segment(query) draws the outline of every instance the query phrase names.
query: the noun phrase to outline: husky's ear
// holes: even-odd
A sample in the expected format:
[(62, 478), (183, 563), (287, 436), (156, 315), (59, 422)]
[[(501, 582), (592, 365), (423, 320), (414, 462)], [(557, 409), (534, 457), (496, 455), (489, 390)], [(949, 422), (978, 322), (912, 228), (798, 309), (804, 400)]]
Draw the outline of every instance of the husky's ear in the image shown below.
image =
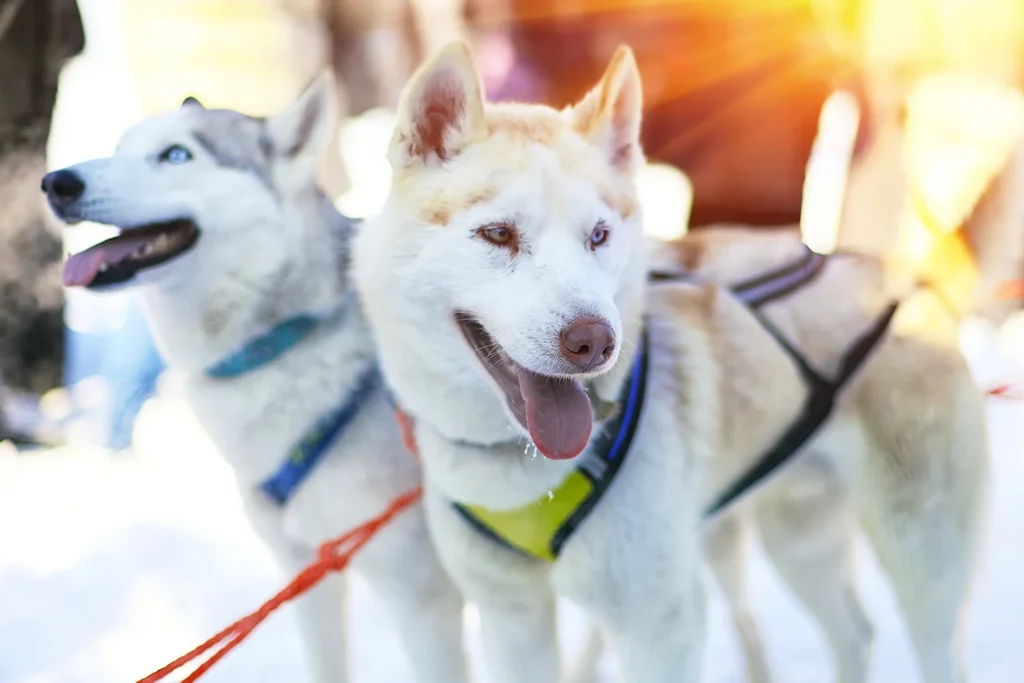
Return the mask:
[(628, 46), (620, 45), (614, 54), (601, 80), (572, 110), (572, 118), (574, 129), (593, 143), (605, 150), (611, 163), (622, 171), (632, 173), (638, 169), (643, 160), (640, 142), (643, 96), (640, 74), (632, 51)]
[(337, 124), (337, 105), (333, 79), (328, 71), (324, 71), (309, 84), (296, 99), (281, 111), (266, 120), (266, 132), (268, 140), (275, 156), (290, 158), (307, 157), (318, 158), (327, 145)]
[(192, 96), (187, 96), (183, 101), (181, 105), (181, 109), (194, 108), (203, 109), (205, 108), (198, 99)]
[(468, 45), (460, 40), (448, 45), (417, 71), (402, 95), (398, 111), (398, 118), (389, 156), (393, 166), (397, 168), (421, 164), (437, 164), (453, 158), (478, 137), (484, 126), (483, 97), (479, 80)]

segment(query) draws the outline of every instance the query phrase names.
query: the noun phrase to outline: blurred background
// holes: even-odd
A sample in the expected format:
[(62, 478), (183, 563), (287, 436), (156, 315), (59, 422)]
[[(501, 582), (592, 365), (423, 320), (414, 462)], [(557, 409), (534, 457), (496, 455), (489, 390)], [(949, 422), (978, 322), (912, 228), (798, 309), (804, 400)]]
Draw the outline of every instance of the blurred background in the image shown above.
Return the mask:
[[(1024, 319), (1017, 313), (1024, 260), (1024, 6), (1020, 0), (72, 0), (0, 0), (0, 681), (7, 683), (133, 681), (196, 644), (276, 591), (283, 578), (241, 517), (231, 475), (182, 403), (173, 373), (166, 372), (132, 293), (95, 295), (61, 288), (61, 258), (107, 236), (102, 227), (85, 224), (63, 234), (43, 202), (38, 182), (45, 171), (111, 153), (125, 127), (196, 95), (204, 104), (264, 116), (282, 107), (325, 67), (334, 71), (342, 106), (335, 137), (320, 182), (349, 216), (369, 216), (382, 202), (390, 176), (384, 155), (398, 91), (420, 60), (455, 37), (473, 43), (488, 96), (567, 105), (598, 79), (616, 45), (626, 41), (636, 52), (645, 88), (644, 145), (649, 158), (640, 187), (650, 235), (670, 239), (723, 221), (771, 229), (799, 223), (809, 244), (825, 253), (838, 247), (868, 250), (935, 282), (965, 320), (961, 337), (982, 390), (1015, 386), (1024, 374)], [(996, 470), (993, 536), (968, 646), (976, 683), (1017, 681), (1024, 675), (1022, 553), (1014, 547), (1024, 529), (1020, 440), (1024, 409), (1008, 398), (991, 399)], [(753, 591), (780, 681), (827, 681), (824, 644), (759, 558)], [(287, 610), (209, 674), (208, 680), (305, 680), (305, 666)], [(354, 598), (356, 680), (403, 681), (410, 675), (376, 603), (362, 588)], [(876, 681), (914, 681), (906, 636), (873, 561), (862, 552), (869, 607), (879, 623)], [(708, 681), (742, 681), (740, 659), (721, 604), (713, 603)], [(561, 624), (569, 642), (579, 635), (579, 619)]]

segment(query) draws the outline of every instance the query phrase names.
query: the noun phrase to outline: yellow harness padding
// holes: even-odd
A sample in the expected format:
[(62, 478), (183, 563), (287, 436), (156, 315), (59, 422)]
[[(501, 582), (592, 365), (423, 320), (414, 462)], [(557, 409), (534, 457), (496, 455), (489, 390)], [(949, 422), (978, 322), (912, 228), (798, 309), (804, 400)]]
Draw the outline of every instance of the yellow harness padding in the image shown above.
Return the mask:
[(557, 558), (552, 548), (552, 541), (567, 524), (581, 506), (594, 493), (594, 486), (586, 474), (577, 469), (571, 472), (561, 485), (548, 494), (530, 503), (510, 510), (492, 511), (480, 506), (462, 506), (473, 518), (472, 522), (488, 534), (499, 538), (506, 544), (537, 558), (552, 561)]

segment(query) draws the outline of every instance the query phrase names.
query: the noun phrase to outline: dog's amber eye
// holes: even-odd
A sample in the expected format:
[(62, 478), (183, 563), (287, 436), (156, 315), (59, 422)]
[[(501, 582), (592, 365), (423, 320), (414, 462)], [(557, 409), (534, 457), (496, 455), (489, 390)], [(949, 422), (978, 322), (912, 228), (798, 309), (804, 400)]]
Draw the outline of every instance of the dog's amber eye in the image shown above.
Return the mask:
[(609, 230), (607, 226), (603, 221), (599, 221), (590, 234), (588, 241), (588, 245), (592, 251), (593, 250), (605, 244), (609, 236)]
[(480, 237), (494, 245), (499, 246), (513, 250), (517, 249), (518, 243), (518, 233), (514, 225), (504, 222), (500, 222), (483, 226), (477, 229), (476, 234)]
[(182, 164), (191, 161), (193, 157), (190, 151), (182, 145), (172, 145), (163, 151), (160, 155), (158, 159), (161, 163)]

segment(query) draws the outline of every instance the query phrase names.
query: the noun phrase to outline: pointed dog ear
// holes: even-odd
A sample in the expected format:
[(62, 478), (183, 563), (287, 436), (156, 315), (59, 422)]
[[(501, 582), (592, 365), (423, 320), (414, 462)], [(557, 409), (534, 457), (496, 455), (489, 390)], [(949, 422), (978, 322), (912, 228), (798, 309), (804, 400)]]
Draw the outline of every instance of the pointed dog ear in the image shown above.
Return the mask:
[(604, 150), (610, 162), (622, 171), (631, 173), (636, 171), (642, 163), (640, 135), (643, 101), (642, 85), (638, 68), (632, 50), (623, 44), (615, 52), (601, 80), (572, 110), (574, 127), (579, 133)]
[(451, 43), (418, 70), (403, 93), (398, 107), (398, 121), (389, 156), (393, 165), (398, 168), (443, 162), (456, 156), (479, 135), (484, 126), (483, 93), (468, 45), (460, 40)]
[(318, 157), (326, 147), (337, 124), (337, 104), (333, 78), (329, 71), (324, 71), (317, 76), (299, 95), (296, 99), (281, 111), (266, 120), (266, 128), (269, 140), (276, 155), (291, 158), (306, 156)]
[(180, 108), (194, 108), (203, 109), (205, 108), (198, 99), (192, 96), (187, 96), (183, 101)]

